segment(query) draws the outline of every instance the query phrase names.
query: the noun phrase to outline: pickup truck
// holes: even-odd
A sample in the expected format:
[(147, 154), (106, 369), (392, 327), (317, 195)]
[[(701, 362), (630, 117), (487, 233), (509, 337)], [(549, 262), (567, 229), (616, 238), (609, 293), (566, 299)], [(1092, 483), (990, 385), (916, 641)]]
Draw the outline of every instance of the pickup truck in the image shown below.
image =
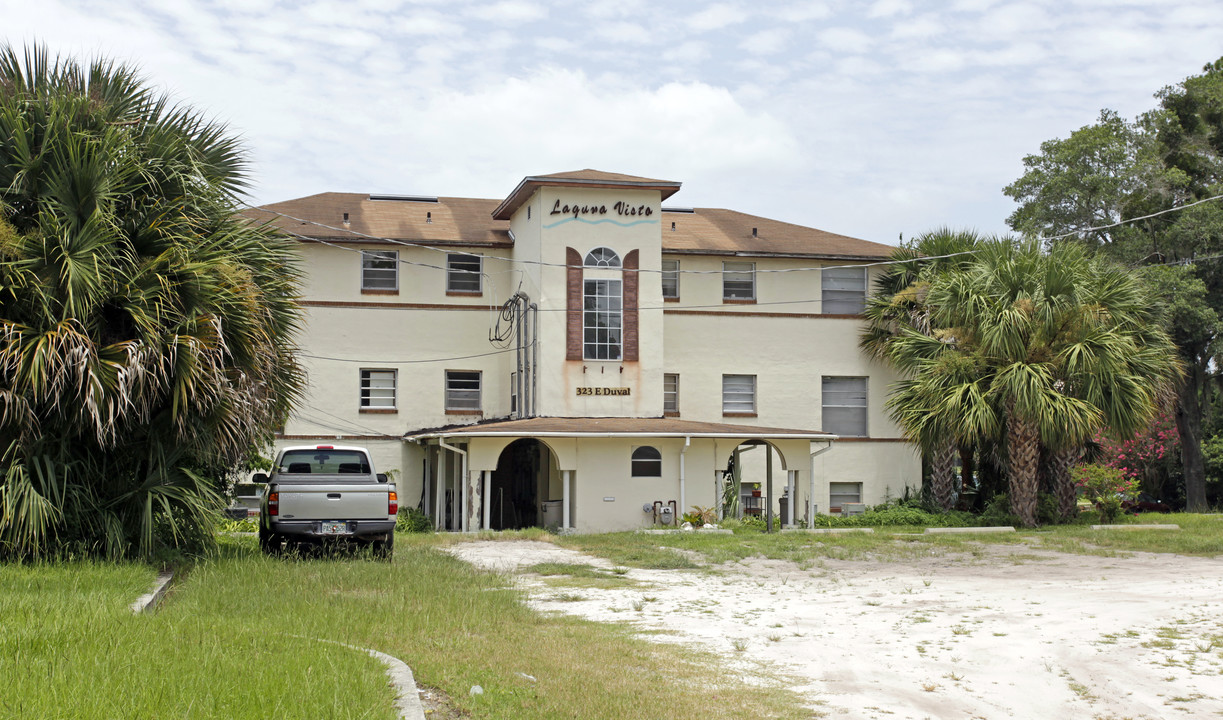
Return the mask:
[(287, 545), (320, 544), (326, 541), (347, 540), (370, 546), (378, 556), (389, 558), (392, 554), (398, 505), (396, 488), (384, 474), (375, 473), (367, 451), (363, 448), (328, 445), (287, 447), (279, 453), (272, 474), (258, 473), (251, 480), (265, 484), (260, 500), (259, 544), (262, 551), (270, 555), (280, 554)]

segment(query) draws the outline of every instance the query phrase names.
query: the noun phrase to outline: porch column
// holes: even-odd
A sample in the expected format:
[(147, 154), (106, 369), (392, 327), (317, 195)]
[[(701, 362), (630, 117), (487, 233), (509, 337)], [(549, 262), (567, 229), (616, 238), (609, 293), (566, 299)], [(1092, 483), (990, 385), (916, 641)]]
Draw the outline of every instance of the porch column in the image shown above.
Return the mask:
[(767, 454), (766, 459), (766, 510), (765, 514), (766, 520), (766, 532), (772, 532), (773, 508), (772, 504), (773, 494), (773, 457), (772, 446), (765, 444)]
[(783, 519), (783, 525), (794, 525), (795, 511), (797, 500), (796, 494), (797, 488), (797, 471), (790, 469), (787, 473), (787, 492), (789, 500), (787, 507), (787, 518)]
[(482, 495), (482, 500), (483, 520), (481, 529), (486, 530), (491, 530), (491, 471), (481, 470), (481, 479), (483, 488)]
[(561, 526), (564, 530), (570, 528), (571, 518), (570, 502), (571, 500), (571, 470), (563, 470), (562, 473), (563, 480), (562, 485), (562, 521)]
[(444, 528), (444, 522), (445, 516), (444, 507), (444, 503), (446, 484), (446, 477), (449, 467), (448, 454), (443, 451), (439, 447), (438, 456), (436, 483), (436, 504), (434, 521), (435, 525), (435, 530), (440, 531)]

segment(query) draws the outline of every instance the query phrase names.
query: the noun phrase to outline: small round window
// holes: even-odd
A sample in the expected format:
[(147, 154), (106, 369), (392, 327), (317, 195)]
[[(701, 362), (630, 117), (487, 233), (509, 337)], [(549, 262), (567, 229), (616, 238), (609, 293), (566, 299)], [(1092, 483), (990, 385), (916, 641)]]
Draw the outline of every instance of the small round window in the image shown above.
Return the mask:
[(585, 258), (584, 265), (587, 267), (596, 267), (617, 268), (621, 267), (621, 260), (615, 251), (606, 247), (599, 247), (590, 251)]
[(662, 463), (661, 453), (655, 448), (651, 446), (642, 446), (633, 450), (631, 458), (632, 472), (632, 477), (661, 477)]

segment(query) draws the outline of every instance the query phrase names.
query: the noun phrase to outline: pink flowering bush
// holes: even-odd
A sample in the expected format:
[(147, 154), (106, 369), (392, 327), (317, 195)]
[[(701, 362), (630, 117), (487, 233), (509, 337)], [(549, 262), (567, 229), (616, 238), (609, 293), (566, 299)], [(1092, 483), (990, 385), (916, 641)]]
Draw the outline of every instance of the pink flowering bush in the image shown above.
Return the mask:
[(1113, 523), (1121, 513), (1123, 501), (1131, 500), (1137, 495), (1139, 488), (1139, 481), (1132, 477), (1127, 477), (1120, 469), (1101, 464), (1081, 464), (1072, 469), (1072, 478), (1084, 496), (1095, 504), (1100, 513), (1101, 523)]
[(1179, 452), (1179, 437), (1172, 412), (1168, 411), (1156, 417), (1148, 427), (1121, 441), (1112, 438), (1099, 430), (1093, 438), (1102, 451), (1100, 464), (1117, 470), (1125, 477), (1147, 485), (1148, 491), (1157, 496), (1161, 494), (1159, 490), (1162, 465)]

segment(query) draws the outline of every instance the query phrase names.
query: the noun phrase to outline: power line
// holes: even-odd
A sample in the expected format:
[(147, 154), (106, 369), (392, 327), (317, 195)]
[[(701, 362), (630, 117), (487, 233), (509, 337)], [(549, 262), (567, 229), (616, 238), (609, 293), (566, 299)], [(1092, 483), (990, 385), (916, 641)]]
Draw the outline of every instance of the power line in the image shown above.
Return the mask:
[(1050, 237), (1041, 236), (1036, 239), (1042, 241), (1058, 240), (1075, 235), (1109, 229), (1123, 225), (1141, 221), (1188, 208), (1208, 202), (1223, 199), (1223, 193), (1183, 205), (1177, 206), (1142, 216), (1123, 220), (1107, 225), (1086, 228)]
[[(402, 364), (422, 364), (454, 361), (485, 357), (513, 352), (517, 352), (518, 348), (508, 348), (485, 353), (443, 358), (384, 360), (372, 360), (330, 357), (301, 353), (297, 353), (300, 357), (339, 362)], [(535, 343), (529, 343), (525, 347), (532, 347)]]

